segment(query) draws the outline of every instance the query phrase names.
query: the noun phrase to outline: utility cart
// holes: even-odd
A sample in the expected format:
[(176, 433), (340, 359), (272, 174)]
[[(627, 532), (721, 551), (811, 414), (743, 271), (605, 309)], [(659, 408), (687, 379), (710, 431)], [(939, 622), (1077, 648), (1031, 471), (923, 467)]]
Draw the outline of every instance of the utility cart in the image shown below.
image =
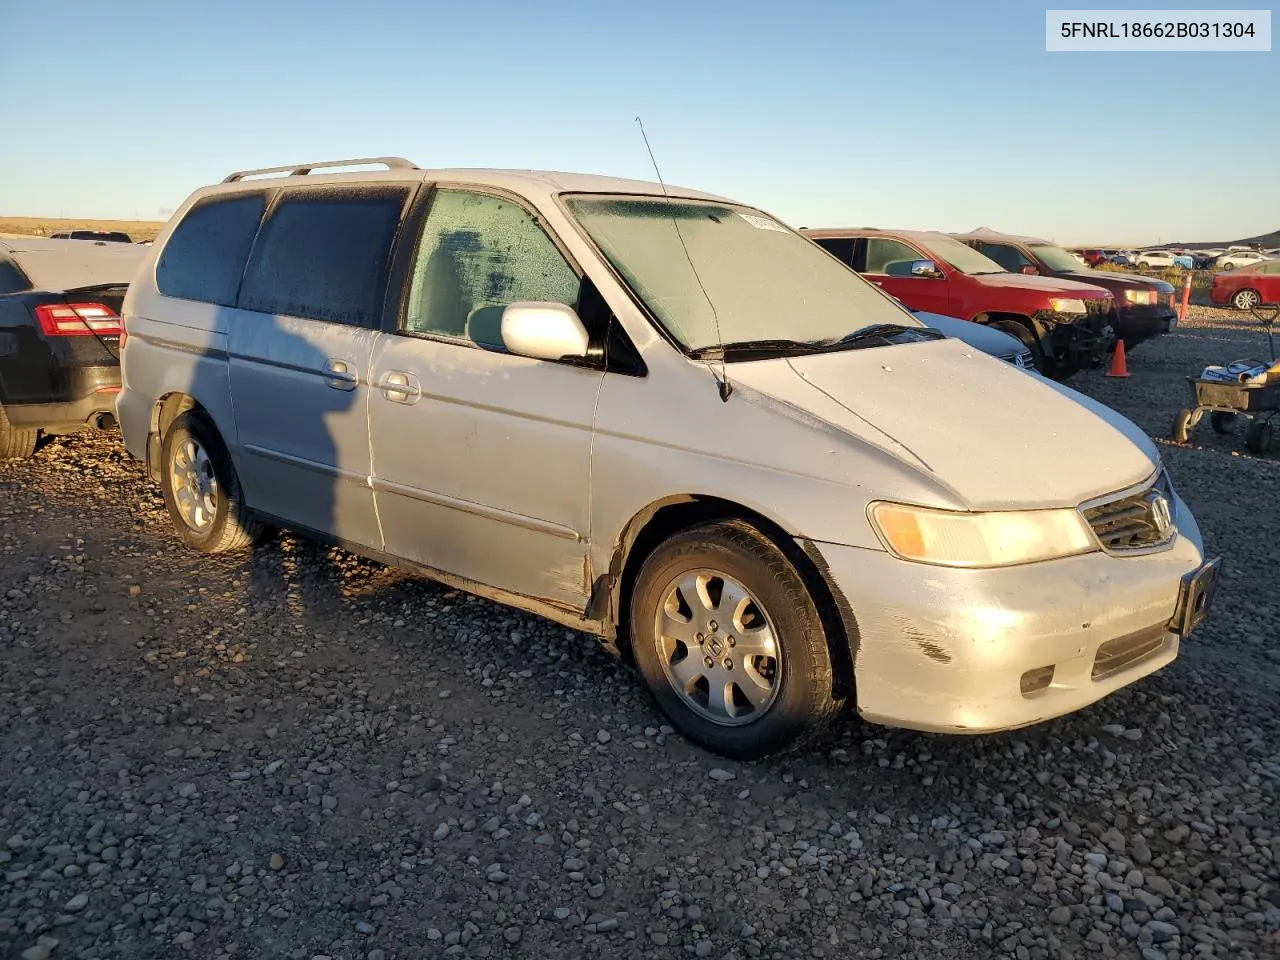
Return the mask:
[[(1276, 427), (1272, 421), (1280, 411), (1280, 378), (1273, 374), (1267, 383), (1251, 383), (1228, 380), (1205, 379), (1201, 377), (1188, 378), (1193, 392), (1195, 407), (1179, 411), (1171, 434), (1176, 443), (1186, 443), (1191, 432), (1206, 413), (1210, 413), (1210, 424), (1217, 434), (1231, 434), (1241, 416), (1250, 422), (1245, 437), (1246, 445), (1251, 452), (1262, 455), (1272, 448)], [(1280, 305), (1258, 305), (1252, 311), (1255, 317), (1267, 325), (1271, 358), (1273, 369), (1277, 358), (1274, 339), (1275, 325), (1280, 313)]]

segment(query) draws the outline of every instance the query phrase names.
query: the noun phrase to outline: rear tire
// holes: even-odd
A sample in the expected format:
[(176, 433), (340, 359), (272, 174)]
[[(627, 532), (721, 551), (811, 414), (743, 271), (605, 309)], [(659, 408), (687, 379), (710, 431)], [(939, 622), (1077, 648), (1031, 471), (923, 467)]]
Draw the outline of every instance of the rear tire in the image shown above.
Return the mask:
[(179, 537), (192, 549), (211, 554), (244, 549), (261, 536), (262, 525), (251, 519), (244, 502), (238, 478), (225, 445), (212, 421), (201, 411), (191, 410), (174, 419), (161, 441), (161, 482), (165, 503)]
[(1261, 297), (1259, 293), (1251, 289), (1242, 289), (1233, 296), (1231, 302), (1233, 307), (1242, 310), (1251, 310), (1261, 302)]
[(1273, 444), (1274, 432), (1272, 425), (1266, 421), (1256, 421), (1250, 425), (1246, 435), (1246, 446), (1252, 452), (1258, 455), (1263, 455), (1269, 452)]
[(0, 406), (0, 459), (23, 459), (31, 457), (35, 450), (38, 437), (38, 430), (33, 428), (22, 428), (14, 427), (6, 416), (3, 406)]
[(835, 676), (819, 612), (799, 573), (777, 545), (749, 524), (737, 520), (705, 524), (677, 534), (657, 546), (643, 563), (634, 586), (630, 609), (631, 649), (636, 666), (660, 708), (686, 736), (713, 751), (742, 761), (796, 746), (816, 736), (840, 710), (844, 701), (835, 696)]

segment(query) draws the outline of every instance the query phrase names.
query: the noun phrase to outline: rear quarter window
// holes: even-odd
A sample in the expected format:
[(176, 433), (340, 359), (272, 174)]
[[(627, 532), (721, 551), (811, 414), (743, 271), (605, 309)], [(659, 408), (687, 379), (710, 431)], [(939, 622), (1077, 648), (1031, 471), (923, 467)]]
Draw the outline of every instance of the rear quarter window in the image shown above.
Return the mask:
[(392, 246), (409, 191), (402, 187), (357, 190), (295, 190), (282, 195), (265, 222), (248, 264), (239, 303), (243, 309), (367, 327), (375, 326), (380, 318)]
[(234, 306), (249, 253), (265, 207), (265, 194), (257, 193), (202, 201), (194, 205), (175, 229), (161, 253), (156, 270), (157, 287), (162, 294), (183, 299), (207, 302), (225, 306)]
[(32, 288), (24, 274), (19, 270), (14, 262), (7, 258), (0, 258), (0, 295), (22, 292)]

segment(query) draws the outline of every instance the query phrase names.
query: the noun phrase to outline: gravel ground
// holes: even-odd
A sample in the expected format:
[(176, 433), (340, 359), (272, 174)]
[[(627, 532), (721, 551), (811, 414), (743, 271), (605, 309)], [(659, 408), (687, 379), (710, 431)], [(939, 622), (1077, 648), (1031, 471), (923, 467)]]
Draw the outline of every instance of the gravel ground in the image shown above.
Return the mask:
[[(1186, 448), (1162, 447), (1177, 486), (1196, 511), (1211, 548), (1229, 558), (1214, 614), (1168, 669), (1078, 714), (1013, 734), (953, 739), (842, 721), (821, 747), (758, 764), (729, 763), (696, 749), (665, 727), (628, 667), (609, 660), (588, 636), (284, 535), (244, 557), (209, 560), (181, 548), (171, 535), (159, 495), (112, 435), (52, 440), (29, 462), (0, 464), (0, 958), (284, 957), (383, 960), (412, 957), (1015, 958), (1259, 958), (1280, 956), (1280, 645), (1280, 460), (1254, 458), (1204, 424)], [(1267, 351), (1257, 324), (1198, 307), (1190, 324), (1130, 354), (1130, 381), (1084, 373), (1075, 384), (1165, 438), (1186, 390), (1182, 378), (1204, 364)]]

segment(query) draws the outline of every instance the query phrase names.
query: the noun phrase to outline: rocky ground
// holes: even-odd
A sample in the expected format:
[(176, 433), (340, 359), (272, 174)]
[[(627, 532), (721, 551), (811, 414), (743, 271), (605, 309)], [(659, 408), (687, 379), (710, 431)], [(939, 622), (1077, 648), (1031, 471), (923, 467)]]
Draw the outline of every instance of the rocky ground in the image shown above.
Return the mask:
[[(1260, 958), (1280, 956), (1280, 459), (1247, 456), (1240, 438), (1215, 437), (1205, 422), (1187, 447), (1161, 447), (1176, 483), (1199, 517), (1211, 550), (1229, 558), (1214, 614), (1168, 669), (1071, 717), (1006, 735), (954, 739), (841, 722), (821, 747), (759, 764), (730, 763), (694, 748), (664, 725), (629, 668), (607, 659), (590, 637), (283, 535), (247, 556), (210, 560), (178, 547), (157, 492), (112, 436), (54, 439), (29, 462), (0, 464), (0, 958), (170, 958), (650, 957), (775, 958)], [(1200, 307), (1189, 325), (1132, 353), (1127, 382), (1084, 373), (1075, 385), (1125, 412), (1158, 438), (1167, 436), (1190, 374), (1204, 364), (1267, 351), (1256, 323)]]

